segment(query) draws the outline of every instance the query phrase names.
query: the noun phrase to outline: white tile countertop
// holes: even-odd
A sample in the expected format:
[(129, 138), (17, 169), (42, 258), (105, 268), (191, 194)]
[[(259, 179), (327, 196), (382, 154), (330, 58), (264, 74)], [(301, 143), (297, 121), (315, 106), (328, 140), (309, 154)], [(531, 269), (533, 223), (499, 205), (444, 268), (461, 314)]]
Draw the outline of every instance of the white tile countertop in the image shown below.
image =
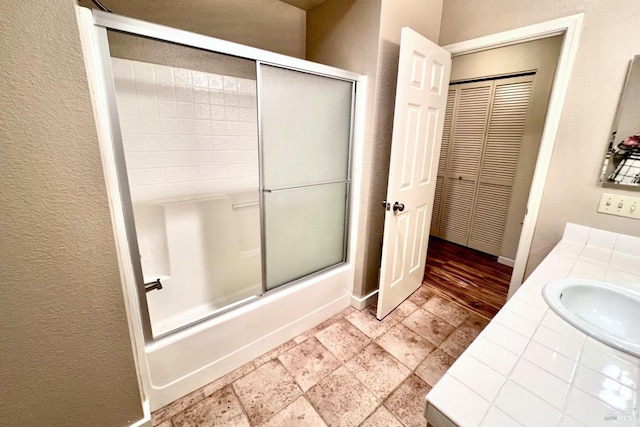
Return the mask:
[(554, 279), (570, 277), (603, 281), (640, 291), (640, 238), (605, 231), (567, 223), (562, 239), (477, 338), (457, 360), (427, 396), (426, 420), (435, 427), (460, 426), (504, 427), (515, 426), (604, 426), (640, 426), (640, 359), (624, 354), (589, 337), (566, 322), (549, 309), (541, 294), (544, 285)]

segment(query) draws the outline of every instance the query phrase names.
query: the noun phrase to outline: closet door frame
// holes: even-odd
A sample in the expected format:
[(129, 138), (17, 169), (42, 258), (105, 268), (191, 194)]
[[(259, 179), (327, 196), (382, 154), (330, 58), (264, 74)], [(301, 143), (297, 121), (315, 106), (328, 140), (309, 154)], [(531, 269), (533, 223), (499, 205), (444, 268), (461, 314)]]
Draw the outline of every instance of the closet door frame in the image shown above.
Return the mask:
[(508, 294), (508, 299), (514, 294), (523, 282), (542, 200), (544, 190), (559, 127), (560, 119), (571, 75), (579, 45), (581, 28), (584, 14), (580, 13), (561, 18), (456, 43), (444, 46), (454, 56), (540, 39), (557, 35), (564, 35), (564, 39), (555, 76), (535, 170), (528, 202), (527, 214), (524, 220)]

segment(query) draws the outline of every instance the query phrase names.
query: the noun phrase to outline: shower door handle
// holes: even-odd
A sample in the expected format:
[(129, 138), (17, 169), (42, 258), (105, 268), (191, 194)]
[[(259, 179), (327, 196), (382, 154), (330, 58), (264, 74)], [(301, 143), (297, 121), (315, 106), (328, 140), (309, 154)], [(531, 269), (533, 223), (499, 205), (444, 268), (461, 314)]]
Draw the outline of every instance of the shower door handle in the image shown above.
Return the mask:
[(399, 211), (401, 212), (404, 211), (405, 206), (402, 204), (396, 201), (393, 206), (393, 208), (394, 212)]

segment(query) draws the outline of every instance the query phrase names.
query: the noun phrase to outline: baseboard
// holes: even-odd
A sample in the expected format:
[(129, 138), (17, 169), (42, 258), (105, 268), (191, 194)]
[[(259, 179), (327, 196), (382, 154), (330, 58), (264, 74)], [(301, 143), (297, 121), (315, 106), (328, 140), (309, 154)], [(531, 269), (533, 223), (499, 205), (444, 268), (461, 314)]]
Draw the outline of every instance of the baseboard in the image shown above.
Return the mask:
[(358, 310), (362, 310), (363, 309), (377, 300), (378, 288), (376, 290), (365, 296), (361, 298), (355, 297), (353, 294), (351, 297), (351, 301), (350, 305), (354, 308)]
[(143, 401), (143, 413), (144, 417), (142, 419), (138, 420), (131, 424), (130, 423), (130, 427), (151, 427), (152, 425), (152, 421), (150, 407), (148, 400)]
[(512, 267), (514, 267), (515, 263), (515, 260), (513, 259), (508, 258), (500, 256), (499, 255), (497, 263), (498, 261), (498, 263)]

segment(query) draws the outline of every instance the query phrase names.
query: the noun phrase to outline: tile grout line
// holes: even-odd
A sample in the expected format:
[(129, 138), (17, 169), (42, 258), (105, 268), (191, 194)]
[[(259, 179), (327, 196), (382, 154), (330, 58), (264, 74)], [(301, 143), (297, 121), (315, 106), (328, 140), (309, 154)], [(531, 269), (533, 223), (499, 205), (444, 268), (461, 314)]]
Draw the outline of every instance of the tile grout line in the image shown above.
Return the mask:
[[(386, 350), (383, 348), (385, 352), (402, 366), (410, 370), (409, 374), (392, 390), (388, 393), (386, 395), (368, 416), (363, 420), (361, 424), (365, 422), (370, 418), (383, 406), (388, 412), (392, 414), (395, 419), (402, 424), (406, 426), (406, 424), (401, 420), (390, 410), (385, 405), (386, 401), (400, 388), (405, 381), (413, 375), (414, 375), (421, 379), (431, 390), (432, 386), (430, 385), (415, 373), (416, 369), (427, 359), (430, 354), (438, 348), (434, 343), (416, 333), (419, 336), (434, 346), (434, 347), (421, 361), (417, 363), (415, 368), (411, 369)], [(419, 306), (415, 304), (418, 308), (410, 313), (402, 319), (396, 322), (386, 331), (377, 338), (379, 338), (388, 333), (391, 329), (399, 324), (401, 324), (413, 332), (412, 330), (402, 323), (402, 320), (404, 320), (412, 314), (421, 309), (433, 296), (426, 300), (423, 304)], [(371, 341), (382, 348), (375, 340)], [(376, 320), (378, 319), (374, 316), (373, 316)], [(372, 313), (368, 312), (371, 316)], [(404, 301), (408, 301), (408, 297), (407, 299)]]
[[(223, 387), (219, 390), (221, 390), (228, 386), (229, 387), (230, 387), (233, 394), (236, 398), (238, 402), (249, 425), (251, 425), (251, 420), (246, 409), (244, 404), (238, 395), (238, 394), (234, 386), (233, 386), (235, 382), (234, 380), (233, 382), (224, 387)], [(243, 377), (238, 378), (239, 379)]]

